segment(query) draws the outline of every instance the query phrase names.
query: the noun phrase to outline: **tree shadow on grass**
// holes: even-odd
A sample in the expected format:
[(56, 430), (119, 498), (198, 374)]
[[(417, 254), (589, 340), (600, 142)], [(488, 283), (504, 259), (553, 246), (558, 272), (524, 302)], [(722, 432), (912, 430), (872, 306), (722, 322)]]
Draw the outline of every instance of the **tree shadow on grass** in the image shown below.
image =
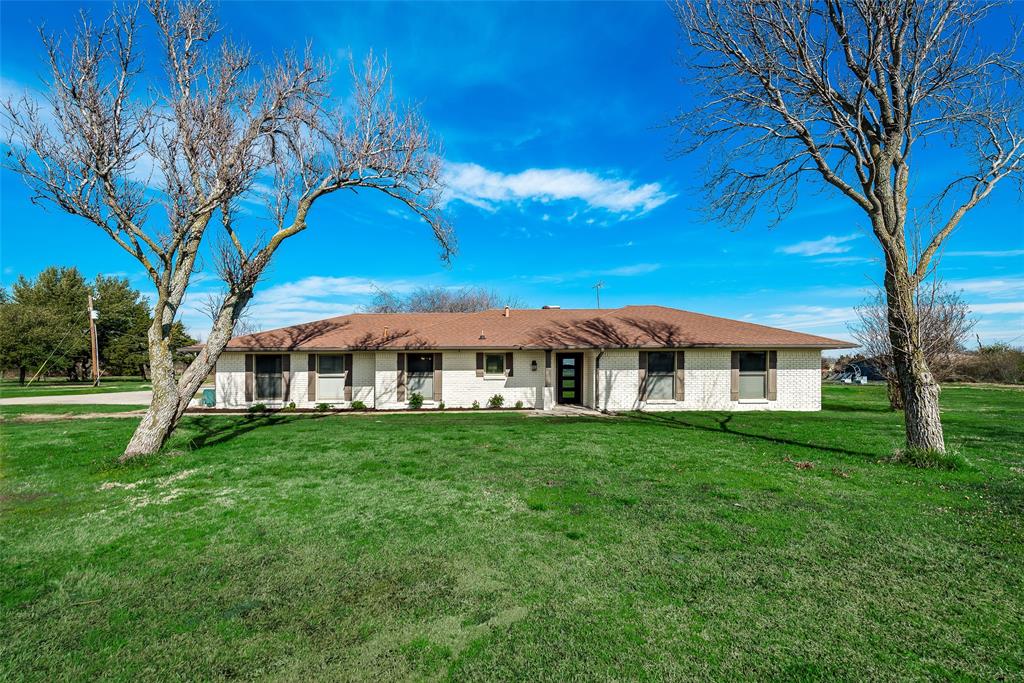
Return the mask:
[[(256, 416), (240, 416), (236, 419), (227, 419), (217, 416), (198, 416), (191, 419), (191, 426), (199, 430), (199, 434), (189, 438), (190, 449), (197, 450), (204, 447), (225, 443), (256, 429), (277, 425), (286, 422), (295, 420), (297, 416), (292, 415), (288, 416), (273, 414)], [(302, 416), (298, 419), (318, 420), (328, 416), (324, 414)]]
[(864, 405), (853, 405), (842, 403), (833, 403), (825, 401), (822, 404), (822, 410), (833, 412), (862, 412), (888, 414), (899, 415), (901, 412), (893, 410), (886, 406)]
[(730, 424), (734, 418), (734, 414), (716, 415), (707, 415), (715, 420), (716, 426), (698, 423), (695, 418), (688, 419), (682, 416), (674, 417), (656, 413), (635, 413), (630, 415), (633, 420), (678, 429), (691, 429), (715, 433), (726, 434), (768, 442), (773, 444), (800, 447), (832, 453), (864, 458), (877, 459), (880, 454), (833, 446), (815, 444), (782, 437), (739, 431), (733, 428)]

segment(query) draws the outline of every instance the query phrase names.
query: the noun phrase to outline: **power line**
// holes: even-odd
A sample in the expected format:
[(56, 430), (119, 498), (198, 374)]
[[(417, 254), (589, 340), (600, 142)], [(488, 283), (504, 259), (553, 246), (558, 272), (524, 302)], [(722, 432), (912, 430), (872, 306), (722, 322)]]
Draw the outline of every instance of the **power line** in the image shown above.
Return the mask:
[[(30, 386), (32, 382), (36, 380), (49, 361), (74, 329), (84, 311), (80, 311), (78, 315), (74, 320), (62, 339), (56, 344), (50, 355), (46, 358), (37, 371), (25, 386)], [(61, 359), (66, 355), (67, 351), (65, 351), (61, 356)]]

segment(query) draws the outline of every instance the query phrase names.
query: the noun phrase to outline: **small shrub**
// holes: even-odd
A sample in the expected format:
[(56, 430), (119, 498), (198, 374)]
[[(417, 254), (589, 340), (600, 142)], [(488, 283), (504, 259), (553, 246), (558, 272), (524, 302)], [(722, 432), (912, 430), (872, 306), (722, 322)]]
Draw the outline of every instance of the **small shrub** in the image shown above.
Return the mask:
[(330, 409), (330, 405), (327, 403), (318, 403), (315, 407), (316, 410), (320, 412), (325, 412)]
[(284, 409), (286, 411), (291, 412), (296, 410), (296, 405), (294, 402), (290, 402)]
[(415, 392), (410, 395), (408, 403), (410, 408), (417, 410), (421, 408), (424, 402), (424, 398), (423, 395), (417, 392)]
[(367, 409), (366, 405), (363, 401), (359, 400), (355, 400), (351, 402), (350, 406), (352, 410), (363, 411)]
[(520, 400), (515, 403), (515, 408), (518, 409), (522, 409), (524, 406), (524, 402)]
[(480, 404), (478, 400), (474, 400), (470, 406), (474, 409), (478, 409), (480, 408)]
[(442, 401), (438, 403), (437, 409), (440, 410), (444, 410), (445, 408), (445, 403)]
[(903, 464), (923, 469), (962, 470), (967, 468), (967, 461), (963, 456), (954, 451), (941, 452), (930, 449), (905, 448), (897, 450), (888, 458), (886, 462)]
[(500, 394), (496, 394), (489, 398), (487, 404), (489, 408), (501, 408), (504, 403), (504, 397)]
[(267, 406), (263, 403), (254, 403), (247, 408), (249, 414), (254, 415), (259, 413), (263, 413), (267, 411)]

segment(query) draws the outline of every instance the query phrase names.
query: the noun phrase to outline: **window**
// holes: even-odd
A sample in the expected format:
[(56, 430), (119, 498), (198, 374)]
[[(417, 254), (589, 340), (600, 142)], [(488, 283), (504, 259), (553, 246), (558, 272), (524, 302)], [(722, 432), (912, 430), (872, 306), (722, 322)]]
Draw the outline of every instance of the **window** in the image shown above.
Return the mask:
[(750, 351), (739, 352), (739, 400), (761, 400), (766, 399), (767, 377), (767, 354), (763, 351), (750, 352)]
[(484, 366), (486, 375), (503, 375), (505, 370), (504, 364), (505, 358), (503, 354), (486, 354)]
[(317, 398), (324, 401), (339, 401), (344, 400), (345, 371), (343, 355), (317, 355), (318, 366), (317, 377)]
[(647, 393), (646, 400), (674, 400), (674, 383), (675, 361), (674, 352), (650, 352), (648, 354)]
[(282, 359), (281, 355), (255, 355), (255, 400), (282, 400), (283, 394)]
[(428, 401), (433, 399), (433, 375), (434, 369), (433, 354), (407, 354), (408, 394), (419, 393)]

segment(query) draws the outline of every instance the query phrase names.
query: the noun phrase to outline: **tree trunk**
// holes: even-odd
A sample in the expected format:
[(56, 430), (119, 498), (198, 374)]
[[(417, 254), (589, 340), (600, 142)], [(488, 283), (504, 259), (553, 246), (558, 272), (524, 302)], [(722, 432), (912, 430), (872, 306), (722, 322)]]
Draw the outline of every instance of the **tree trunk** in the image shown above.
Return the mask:
[(214, 323), (206, 344), (202, 350), (181, 374), (180, 378), (175, 379), (173, 350), (170, 346), (170, 323), (162, 323), (155, 317), (149, 331), (149, 372), (153, 389), (153, 398), (150, 406), (121, 457), (122, 462), (139, 455), (155, 453), (165, 444), (187, 409), (192, 398), (215, 366), (218, 359), (231, 337), (235, 320), (251, 297), (251, 293), (239, 295), (225, 306)]
[(139, 455), (154, 453), (162, 447), (177, 424), (181, 395), (173, 374), (173, 357), (169, 344), (169, 340), (164, 334), (164, 326), (156, 318), (149, 329), (149, 350), (153, 397), (146, 413), (132, 437), (121, 459), (123, 461)]
[(905, 419), (906, 444), (908, 448), (945, 452), (944, 439), (939, 407), (939, 387), (928, 367), (920, 340), (917, 315), (914, 300), (915, 282), (907, 270), (905, 253), (887, 253), (885, 284), (887, 299), (887, 309), (893, 364), (901, 389)]
[(19, 383), (21, 386), (25, 386), (26, 380), (27, 368), (22, 365), (19, 369)]
[(887, 392), (890, 408), (895, 411), (899, 410), (903, 410), (904, 406), (901, 387), (897, 377), (894, 375), (886, 378)]

